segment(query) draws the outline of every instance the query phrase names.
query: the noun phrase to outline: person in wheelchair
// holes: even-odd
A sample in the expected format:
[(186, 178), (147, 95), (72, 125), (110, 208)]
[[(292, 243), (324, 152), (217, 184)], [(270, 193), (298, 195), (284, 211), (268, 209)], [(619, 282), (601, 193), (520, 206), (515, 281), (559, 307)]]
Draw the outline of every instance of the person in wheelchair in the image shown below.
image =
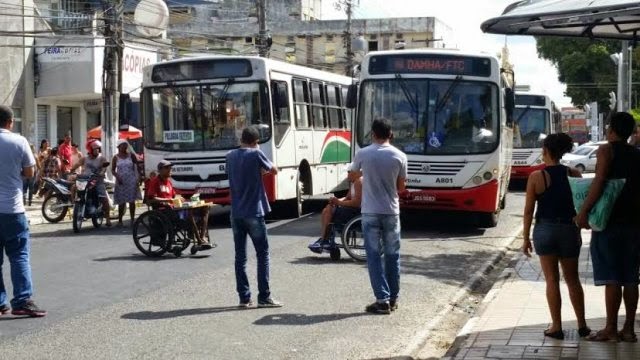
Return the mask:
[(347, 178), (350, 184), (348, 194), (343, 198), (338, 198), (334, 197), (330, 198), (328, 205), (323, 209), (321, 217), (321, 225), (322, 233), (320, 238), (316, 241), (308, 246), (311, 251), (317, 253), (322, 253), (323, 249), (330, 249), (333, 245), (331, 240), (332, 236), (331, 232), (333, 224), (343, 225), (353, 218), (360, 214), (360, 207), (362, 191), (362, 178), (359, 172), (352, 171), (352, 164), (347, 165)]
[[(157, 164), (158, 175), (150, 180), (146, 189), (145, 199), (145, 203), (150, 206), (155, 210), (163, 211), (173, 222), (179, 221), (180, 217), (173, 209), (173, 200), (181, 198), (180, 195), (177, 195), (172, 185), (170, 177), (171, 177), (173, 164), (166, 160), (162, 160)], [(208, 236), (208, 227), (209, 207), (204, 207), (191, 210), (196, 218), (196, 224), (200, 227), (199, 231), (202, 236), (202, 241), (199, 245), (201, 250), (207, 250), (213, 247)]]

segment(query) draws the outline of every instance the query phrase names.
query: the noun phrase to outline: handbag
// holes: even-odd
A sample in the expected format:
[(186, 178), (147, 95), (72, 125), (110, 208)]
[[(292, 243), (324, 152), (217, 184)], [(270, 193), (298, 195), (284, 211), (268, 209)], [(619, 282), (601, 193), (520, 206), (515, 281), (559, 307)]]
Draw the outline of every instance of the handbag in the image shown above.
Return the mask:
[[(626, 182), (626, 179), (611, 179), (606, 181), (602, 194), (589, 213), (588, 220), (591, 229), (595, 231), (601, 231), (605, 229), (609, 220), (615, 204)], [(574, 206), (579, 213), (587, 197), (593, 180), (593, 178), (569, 178), (569, 184), (571, 188), (573, 198)]]

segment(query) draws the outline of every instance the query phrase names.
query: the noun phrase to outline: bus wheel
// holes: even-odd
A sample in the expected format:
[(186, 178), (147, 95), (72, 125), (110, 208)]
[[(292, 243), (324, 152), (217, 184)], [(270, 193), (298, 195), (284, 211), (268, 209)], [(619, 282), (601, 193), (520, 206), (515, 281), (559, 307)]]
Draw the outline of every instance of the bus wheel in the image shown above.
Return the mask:
[(490, 213), (479, 213), (478, 216), (478, 225), (483, 228), (492, 228), (497, 226), (499, 219), (500, 212), (498, 209), (497, 211)]

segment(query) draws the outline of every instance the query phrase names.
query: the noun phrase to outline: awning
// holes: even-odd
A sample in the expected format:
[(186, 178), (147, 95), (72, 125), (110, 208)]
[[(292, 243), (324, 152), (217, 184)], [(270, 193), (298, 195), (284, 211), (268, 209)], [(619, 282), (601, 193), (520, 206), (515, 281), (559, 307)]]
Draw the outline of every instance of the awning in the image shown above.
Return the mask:
[(481, 30), (487, 33), (517, 35), (550, 35), (576, 37), (585, 37), (627, 40), (640, 39), (640, 1), (616, 0), (526, 0), (517, 2), (508, 6), (500, 17), (490, 19), (482, 23)]

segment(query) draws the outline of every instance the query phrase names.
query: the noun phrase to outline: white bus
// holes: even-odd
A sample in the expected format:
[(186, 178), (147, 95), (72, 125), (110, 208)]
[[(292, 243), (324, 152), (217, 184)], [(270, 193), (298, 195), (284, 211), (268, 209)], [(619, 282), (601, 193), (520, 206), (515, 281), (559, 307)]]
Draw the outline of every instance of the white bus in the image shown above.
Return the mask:
[(512, 159), (512, 171), (511, 175), (512, 179), (526, 180), (533, 171), (544, 168), (544, 163), (542, 159), (542, 143), (546, 136), (561, 130), (556, 129), (558, 114), (557, 109), (548, 96), (536, 94), (516, 92), (515, 99), (514, 122), (514, 147)]
[(381, 117), (391, 121), (394, 136), (392, 143), (408, 155), (407, 194), (401, 198), (401, 206), (405, 208), (477, 212), (480, 225), (489, 227), (497, 224), (499, 212), (504, 206), (510, 175), (513, 134), (511, 123), (513, 107), (513, 73), (504, 73), (495, 57), (452, 50), (401, 50), (368, 53), (361, 65), (357, 115), (354, 127), (355, 149), (369, 145), (371, 122)]
[(351, 160), (351, 110), (345, 109), (344, 100), (352, 78), (263, 58), (235, 56), (212, 56), (182, 59), (156, 64), (145, 68), (141, 100), (141, 115), (144, 126), (144, 160), (146, 174), (150, 173), (162, 158), (174, 163), (172, 180), (177, 192), (186, 197), (198, 192), (207, 201), (220, 204), (230, 204), (229, 184), (225, 168), (225, 157), (227, 152), (238, 147), (241, 131), (248, 125), (258, 125), (261, 130), (260, 148), (280, 170), (278, 176), (265, 176), (265, 187), (270, 201), (289, 200), (287, 204), (296, 216), (302, 212), (302, 196), (342, 191), (346, 189), (346, 164)]

